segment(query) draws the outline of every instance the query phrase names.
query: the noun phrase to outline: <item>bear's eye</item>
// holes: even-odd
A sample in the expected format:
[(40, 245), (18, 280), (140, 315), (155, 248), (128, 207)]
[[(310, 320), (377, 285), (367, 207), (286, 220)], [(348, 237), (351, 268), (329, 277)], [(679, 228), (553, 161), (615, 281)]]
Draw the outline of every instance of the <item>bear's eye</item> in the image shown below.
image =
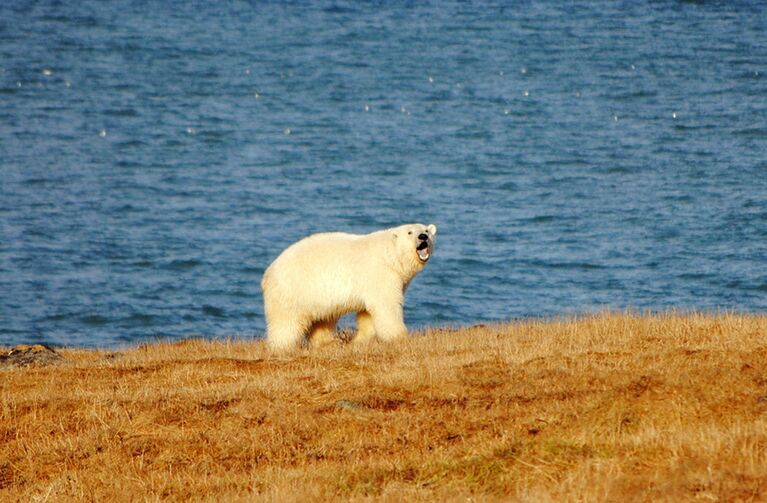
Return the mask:
[(412, 231), (410, 231), (409, 230), (408, 235), (412, 235)]

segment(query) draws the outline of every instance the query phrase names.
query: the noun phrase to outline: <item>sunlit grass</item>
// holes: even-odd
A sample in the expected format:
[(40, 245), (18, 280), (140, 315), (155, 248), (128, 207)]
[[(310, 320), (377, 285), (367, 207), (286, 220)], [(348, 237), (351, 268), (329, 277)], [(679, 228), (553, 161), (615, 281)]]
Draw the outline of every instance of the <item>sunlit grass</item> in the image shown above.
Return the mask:
[(359, 348), (340, 345), (273, 358), (261, 342), (192, 340), (135, 347), (117, 353), (71, 349), (60, 351), (67, 361), (58, 365), (0, 370), (0, 500), (242, 500), (302, 501), (335, 499), (422, 500), (626, 501), (755, 500), (767, 498), (767, 316), (683, 314), (642, 315), (606, 313), (581, 318), (423, 331), (400, 343)]

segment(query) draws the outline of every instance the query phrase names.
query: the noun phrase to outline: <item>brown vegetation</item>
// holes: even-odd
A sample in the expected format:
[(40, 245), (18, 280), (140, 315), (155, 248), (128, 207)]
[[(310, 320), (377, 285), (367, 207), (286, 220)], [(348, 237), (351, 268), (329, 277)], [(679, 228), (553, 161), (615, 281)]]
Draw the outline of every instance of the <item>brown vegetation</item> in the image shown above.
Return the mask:
[(301, 351), (290, 357), (270, 357), (262, 342), (193, 340), (147, 345), (115, 353), (74, 349), (60, 350), (64, 364), (0, 367), (0, 501), (132, 500), (375, 500), (674, 501), (750, 501), (767, 499), (767, 317), (738, 315), (637, 315), (608, 313), (580, 319), (427, 330), (402, 343), (361, 348), (341, 346)]

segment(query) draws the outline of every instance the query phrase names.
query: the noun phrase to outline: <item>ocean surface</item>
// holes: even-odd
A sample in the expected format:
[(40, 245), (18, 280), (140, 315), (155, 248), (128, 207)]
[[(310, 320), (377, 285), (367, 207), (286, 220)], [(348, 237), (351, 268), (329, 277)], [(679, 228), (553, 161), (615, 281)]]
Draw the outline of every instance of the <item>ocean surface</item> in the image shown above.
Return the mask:
[(414, 221), (438, 224), (437, 251), (407, 292), (405, 315), (408, 326), (463, 325), (496, 320), (577, 315), (605, 309), (767, 312), (767, 5), (763, 2), (596, 1), (582, 2), (393, 2), (7, 1), (0, 2), (0, 345), (30, 342), (92, 347), (115, 347), (151, 340), (189, 337), (263, 337), (264, 323), (260, 279), (265, 268), (285, 246), (312, 232), (335, 230), (362, 233)]

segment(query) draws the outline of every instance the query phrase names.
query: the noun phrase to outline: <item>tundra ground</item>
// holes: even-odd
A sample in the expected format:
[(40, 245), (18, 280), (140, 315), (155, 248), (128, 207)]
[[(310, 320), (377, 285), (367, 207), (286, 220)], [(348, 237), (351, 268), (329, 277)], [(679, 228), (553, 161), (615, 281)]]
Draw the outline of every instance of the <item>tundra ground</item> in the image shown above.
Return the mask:
[(340, 344), (279, 357), (271, 356), (262, 341), (193, 339), (175, 343), (155, 343), (118, 351), (62, 349), (63, 362), (44, 366), (19, 366), (0, 369), (0, 501), (153, 501), (157, 500), (276, 501), (370, 500), (381, 501), (755, 501), (767, 499), (767, 317), (754, 315), (605, 313), (581, 318), (422, 330), (405, 341), (359, 348)]

